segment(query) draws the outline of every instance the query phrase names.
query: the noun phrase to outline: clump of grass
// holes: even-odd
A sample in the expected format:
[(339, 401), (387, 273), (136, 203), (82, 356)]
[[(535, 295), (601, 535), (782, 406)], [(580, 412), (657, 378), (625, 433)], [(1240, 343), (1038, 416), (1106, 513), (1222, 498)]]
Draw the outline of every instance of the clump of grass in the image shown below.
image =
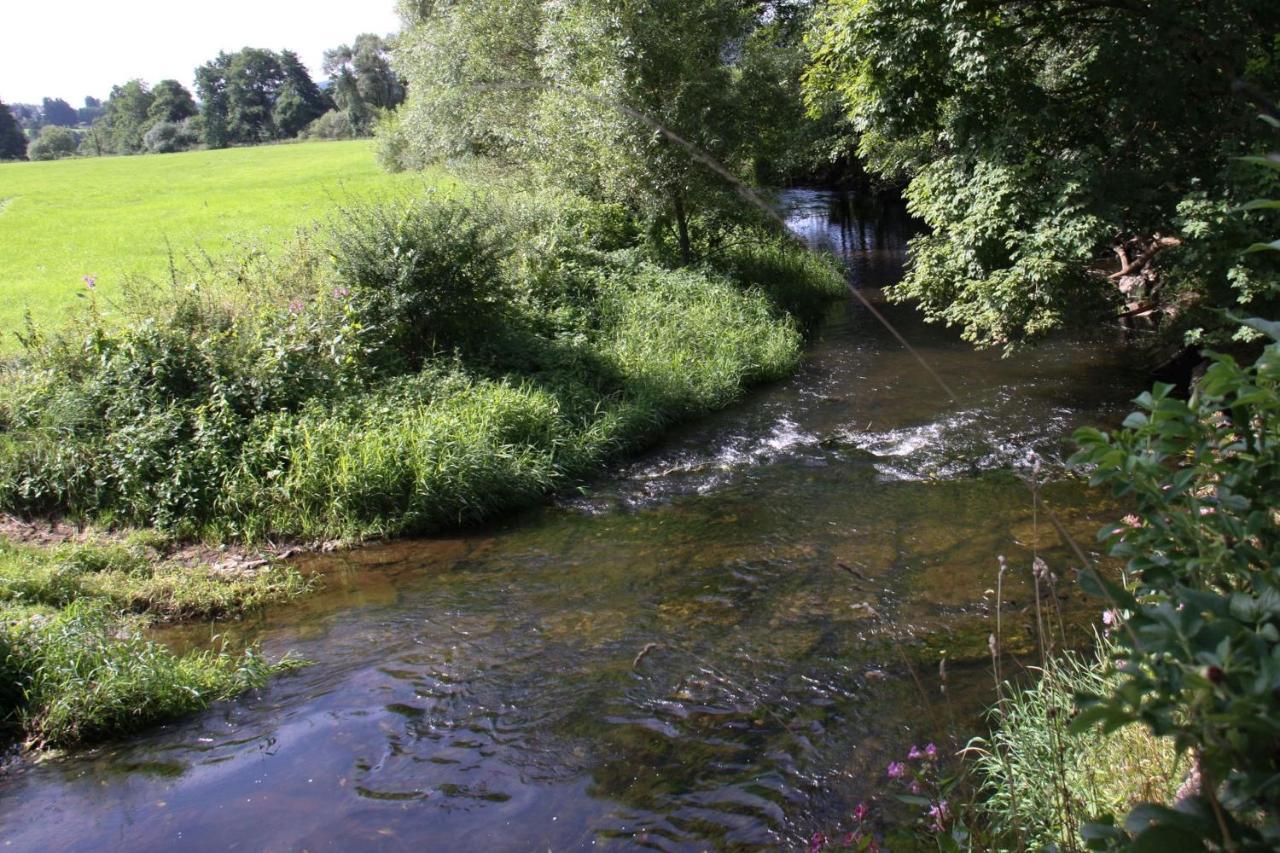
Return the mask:
[(63, 747), (125, 734), (155, 722), (192, 712), (265, 682), (267, 677), (293, 663), (270, 664), (252, 650), (237, 654), (209, 651), (178, 655), (144, 637), (144, 628), (153, 621), (234, 616), (265, 603), (289, 599), (309, 589), (309, 582), (293, 569), (269, 565), (252, 573), (233, 575), (206, 568), (157, 563), (146, 551), (157, 539), (144, 533), (121, 544), (69, 544), (45, 549), (0, 541), (0, 724), (33, 747)]
[(161, 721), (204, 709), (214, 702), (262, 685), (269, 676), (294, 663), (270, 664), (252, 650), (239, 654), (209, 651), (179, 656), (143, 636), (138, 622), (120, 618), (109, 606), (99, 600), (81, 600), (58, 611), (9, 606), (0, 609), (0, 651), (5, 688), (0, 689), (1, 713), (8, 724), (21, 730), (30, 746), (60, 748), (125, 734)]
[(16, 545), (0, 538), (0, 603), (61, 608), (89, 598), (122, 612), (141, 614), (165, 621), (235, 617), (268, 603), (293, 599), (309, 589), (309, 581), (291, 567), (269, 565), (247, 573), (222, 572), (205, 566), (183, 566), (153, 561), (136, 545), (66, 545), (48, 549)]
[(1169, 738), (1157, 738), (1144, 726), (1130, 725), (1105, 735), (1095, 731), (1076, 733), (1069, 731), (1077, 694), (1097, 694), (1111, 688), (1115, 675), (1107, 670), (1108, 644), (1104, 637), (1097, 652), (1086, 656), (1067, 652), (1050, 659), (1031, 686), (1003, 685), (1001, 700), (992, 710), (994, 730), (989, 741), (975, 741), (969, 748), (982, 783), (978, 808), (992, 839), (1025, 849), (1087, 850), (1079, 831), (1083, 824), (1101, 815), (1124, 813), (1139, 802), (1172, 803), (1187, 767)]

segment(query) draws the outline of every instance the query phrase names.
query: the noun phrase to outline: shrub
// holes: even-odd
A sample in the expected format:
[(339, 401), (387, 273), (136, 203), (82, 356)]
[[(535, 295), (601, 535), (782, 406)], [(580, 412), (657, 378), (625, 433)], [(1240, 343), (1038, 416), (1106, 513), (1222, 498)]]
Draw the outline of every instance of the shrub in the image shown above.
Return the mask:
[(28, 159), (35, 161), (51, 160), (74, 156), (77, 150), (78, 142), (76, 134), (67, 128), (53, 125), (47, 125), (41, 129), (38, 136), (28, 145), (27, 152)]
[(188, 150), (198, 147), (201, 143), (201, 138), (189, 119), (180, 122), (160, 121), (151, 126), (143, 136), (143, 150), (148, 153), (174, 153)]
[(360, 135), (352, 125), (346, 111), (332, 109), (315, 119), (303, 129), (299, 135), (300, 139), (317, 140), (340, 140), (355, 139)]
[[(1112, 554), (1127, 560), (1127, 587), (1089, 573), (1085, 579), (1125, 617), (1124, 630), (1117, 635), (1117, 681), (1115, 687), (1088, 700), (1077, 727), (1102, 722), (1107, 730), (1136, 721), (1197, 755), (1201, 779), (1200, 792), (1177, 812), (1153, 804), (1132, 812), (1124, 830), (1103, 824), (1090, 829), (1098, 845), (1128, 843), (1129, 833), (1146, 845), (1179, 833), (1211, 840), (1219, 849), (1274, 849), (1280, 840), (1280, 609), (1280, 422), (1280, 343), (1272, 343), (1250, 368), (1219, 354), (1186, 401), (1173, 396), (1171, 386), (1160, 385), (1138, 398), (1139, 408), (1115, 435), (1085, 429), (1076, 435), (1082, 448), (1073, 461), (1093, 467), (1092, 482), (1109, 486), (1136, 506), (1137, 516), (1102, 533)], [(1280, 341), (1280, 324), (1251, 321), (1251, 325)]]

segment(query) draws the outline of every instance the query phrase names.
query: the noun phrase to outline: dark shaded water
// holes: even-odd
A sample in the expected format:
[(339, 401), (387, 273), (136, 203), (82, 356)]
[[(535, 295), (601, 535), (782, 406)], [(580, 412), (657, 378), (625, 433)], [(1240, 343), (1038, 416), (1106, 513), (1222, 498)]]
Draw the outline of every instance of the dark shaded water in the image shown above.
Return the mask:
[[(1046, 500), (1085, 548), (1115, 510), (1059, 472), (1063, 440), (1076, 425), (1114, 421), (1141, 380), (1120, 366), (1121, 352), (1101, 343), (1057, 342), (1012, 360), (976, 351), (898, 309), (889, 314), (961, 398), (954, 404), (873, 319), (851, 301), (834, 310), (800, 375), (681, 432), (584, 493), (481, 534), (369, 548), (313, 563), (328, 575), (327, 592), (235, 629), (273, 656), (291, 652), (318, 662), (255, 693), (123, 744), (18, 769), (0, 782), (0, 841), (13, 849), (412, 849), (573, 850), (591, 847), (680, 849), (795, 847), (816, 831), (838, 832), (854, 802), (884, 796), (884, 764), (914, 741), (976, 734), (991, 685), (985, 661), (998, 553), (1018, 569), (1005, 594), (1010, 646), (1030, 647), (1028, 567), (1035, 547), (1062, 576), (1074, 565), (1067, 548), (1033, 510), (1023, 477), (1035, 458), (1043, 459)], [(784, 196), (797, 231), (847, 256), (855, 279), (868, 295), (900, 275), (904, 249), (902, 215), (822, 191), (791, 191)], [(1066, 611), (1090, 619), (1096, 607), (1069, 593)], [(886, 804), (885, 826), (904, 817)], [(949, 659), (945, 686), (937, 664)]]

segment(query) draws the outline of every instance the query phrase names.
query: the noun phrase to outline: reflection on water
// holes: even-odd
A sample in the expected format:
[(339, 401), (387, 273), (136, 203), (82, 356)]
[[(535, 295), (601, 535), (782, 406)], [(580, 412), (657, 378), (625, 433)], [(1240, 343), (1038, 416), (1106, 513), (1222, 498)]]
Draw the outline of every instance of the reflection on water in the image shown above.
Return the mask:
[[(743, 405), (686, 428), (585, 491), (495, 529), (457, 538), (395, 543), (311, 562), (328, 576), (328, 592), (236, 629), (274, 656), (291, 650), (318, 663), (254, 693), (130, 742), (19, 769), (0, 782), (0, 839), (19, 849), (406, 849), (761, 848), (798, 845), (817, 829), (838, 831), (856, 801), (882, 796), (883, 765), (914, 740), (973, 734), (990, 679), (984, 669), (996, 554), (1025, 567), (1035, 547), (1065, 576), (1073, 560), (1055, 532), (1035, 523), (1020, 471), (1040, 458), (1051, 477), (1045, 497), (1081, 543), (1114, 512), (1057, 469), (1065, 435), (1078, 424), (1114, 419), (1136, 382), (1106, 345), (1060, 341), (1014, 360), (977, 352), (898, 308), (889, 314), (962, 399), (945, 402), (918, 363), (851, 302), (835, 309), (800, 376), (758, 392)], [(905, 244), (902, 212), (824, 191), (792, 191), (784, 196), (799, 232), (847, 257), (854, 281), (871, 295), (901, 274)], [(1005, 606), (1013, 645), (1028, 645), (1030, 592), (1024, 572), (1006, 585)], [(937, 662), (944, 653), (950, 662), (946, 697), (939, 691)], [(1091, 613), (1072, 590), (1064, 595), (1068, 613)], [(176, 643), (208, 639), (207, 627), (173, 636)], [(886, 823), (903, 816), (885, 803)]]

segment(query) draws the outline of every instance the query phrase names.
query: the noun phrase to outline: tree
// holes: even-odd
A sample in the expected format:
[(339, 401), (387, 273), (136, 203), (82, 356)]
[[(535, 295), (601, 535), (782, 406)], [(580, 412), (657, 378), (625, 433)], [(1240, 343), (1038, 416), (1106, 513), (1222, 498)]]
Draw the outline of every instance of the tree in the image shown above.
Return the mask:
[(196, 69), (196, 85), (202, 104), (205, 140), (210, 147), (222, 147), (233, 144), (253, 144), (293, 136), (329, 108), (328, 102), (296, 55), (287, 50), (277, 54), (264, 49), (247, 48), (232, 54), (222, 53), (215, 59)]
[(918, 301), (927, 318), (962, 327), (967, 338), (982, 345), (1010, 344), (1098, 314), (1077, 310), (1111, 303), (1129, 315), (1175, 318), (1185, 328), (1201, 321), (1189, 307), (1258, 302), (1276, 294), (1276, 266), (1265, 260), (1239, 261), (1236, 249), (1267, 223), (1265, 211), (1225, 228), (1227, 210), (1266, 188), (1232, 159), (1258, 150), (1262, 125), (1239, 89), (1276, 83), (1280, 7), (1268, 0), (1187, 3), (1174, 0), (971, 0), (949, 4), (929, 0), (832, 0), (823, 10), (811, 41), (814, 60), (807, 82), (816, 107), (837, 98), (860, 138), (860, 153), (880, 176), (909, 180), (906, 199), (931, 230), (913, 241), (910, 268), (891, 296)]
[(198, 110), (190, 92), (177, 80), (167, 79), (157, 84), (152, 91), (153, 99), (147, 113), (150, 124), (161, 122), (177, 123), (197, 114)]
[(103, 109), (102, 101), (92, 96), (86, 96), (84, 100), (84, 106), (77, 111), (77, 117), (80, 124), (87, 125), (91, 125), (101, 116)]
[(628, 205), (660, 234), (670, 233), (685, 263), (695, 257), (695, 218), (731, 198), (730, 186), (698, 158), (703, 154), (740, 169), (744, 143), (753, 125), (742, 109), (740, 56), (742, 43), (761, 22), (756, 5), (722, 0), (569, 0), (557, 2), (477, 0), (447, 4), (401, 3), (406, 24), (394, 52), (408, 82), (409, 98), (402, 111), (403, 132), (421, 159), (475, 153), (538, 164), (548, 176), (592, 196)]
[(7, 160), (21, 160), (26, 158), (27, 144), (26, 137), (14, 116), (7, 105), (0, 101), (0, 161)]
[(46, 125), (41, 131), (38, 137), (30, 143), (26, 152), (29, 159), (35, 161), (61, 159), (67, 157), (74, 156), (79, 145), (79, 141), (75, 133), (67, 128), (56, 125)]
[(392, 67), (387, 40), (374, 34), (360, 34), (351, 45), (342, 45), (325, 53), (323, 68), (330, 80), (330, 89), (337, 107), (345, 112), (349, 124), (360, 134), (370, 133), (377, 111), (394, 109), (403, 101), (405, 92), (403, 83)]
[(45, 97), (43, 101), (41, 112), (43, 120), (46, 125), (55, 125), (63, 127), (73, 127), (80, 121), (77, 112), (63, 99), (52, 99)]
[(132, 154), (143, 150), (143, 136), (152, 122), (149, 112), (156, 98), (144, 81), (135, 78), (122, 85), (114, 86), (105, 106), (101, 122), (108, 151), (119, 154)]
[(278, 55), (283, 80), (278, 94), (273, 112), (273, 119), (280, 138), (294, 138), (309, 124), (328, 110), (333, 104), (319, 89), (295, 53), (285, 50)]

